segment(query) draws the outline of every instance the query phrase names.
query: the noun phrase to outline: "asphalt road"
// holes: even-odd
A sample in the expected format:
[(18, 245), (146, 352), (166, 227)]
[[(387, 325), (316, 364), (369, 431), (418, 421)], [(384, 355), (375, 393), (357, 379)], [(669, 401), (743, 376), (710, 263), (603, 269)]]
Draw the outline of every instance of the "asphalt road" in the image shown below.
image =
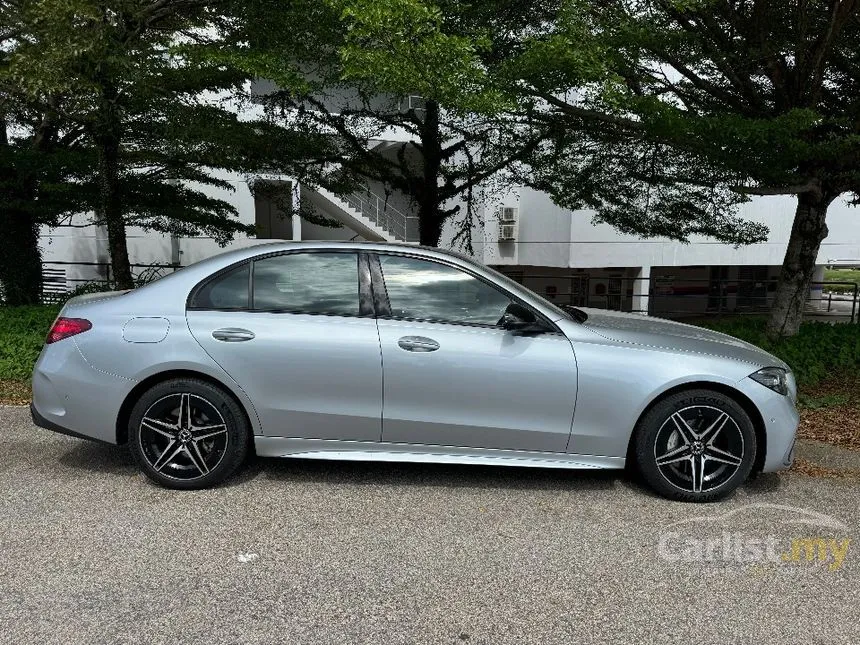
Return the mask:
[[(698, 643), (857, 643), (860, 639), (860, 539), (857, 483), (789, 475), (760, 477), (726, 503), (701, 506), (664, 502), (619, 474), (524, 469), (258, 460), (228, 486), (184, 494), (160, 489), (138, 475), (125, 451), (56, 435), (33, 427), (24, 408), (4, 407), (0, 417), (0, 643), (52, 643), (345, 643)], [(717, 524), (683, 520), (738, 510), (722, 521), (720, 532), (785, 540), (819, 534), (852, 540), (851, 549), (835, 571), (834, 561), (768, 562), (676, 562), (682, 544), (692, 544)], [(802, 510), (766, 508), (762, 504), (779, 504), (829, 515), (831, 528), (784, 522), (810, 515)]]

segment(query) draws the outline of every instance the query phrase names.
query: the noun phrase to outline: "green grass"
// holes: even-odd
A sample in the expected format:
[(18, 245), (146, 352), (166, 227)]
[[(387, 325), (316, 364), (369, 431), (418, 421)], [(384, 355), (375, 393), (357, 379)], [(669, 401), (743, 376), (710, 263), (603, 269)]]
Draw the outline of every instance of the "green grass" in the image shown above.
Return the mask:
[[(852, 282), (860, 284), (860, 269), (830, 269), (825, 270), (824, 281), (843, 281)], [(855, 288), (851, 285), (828, 285), (824, 284), (822, 288), (826, 291), (831, 291), (837, 293), (853, 293)]]
[(34, 364), (42, 348), (47, 332), (59, 311), (59, 306), (29, 306), (25, 307), (0, 307), (0, 380), (29, 381)]
[(857, 371), (860, 366), (860, 324), (830, 324), (823, 322), (805, 322), (796, 336), (778, 341), (770, 341), (765, 334), (765, 320), (760, 317), (698, 323), (702, 326), (731, 335), (756, 345), (782, 359), (790, 366), (800, 386), (813, 386), (828, 378)]

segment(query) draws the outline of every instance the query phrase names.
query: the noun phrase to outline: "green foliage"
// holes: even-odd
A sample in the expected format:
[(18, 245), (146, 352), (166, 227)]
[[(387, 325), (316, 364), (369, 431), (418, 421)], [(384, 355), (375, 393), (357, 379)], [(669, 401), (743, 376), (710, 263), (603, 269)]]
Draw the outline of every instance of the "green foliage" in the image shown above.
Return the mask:
[(776, 340), (769, 339), (765, 332), (765, 320), (758, 318), (744, 318), (722, 321), (709, 321), (700, 325), (736, 337), (756, 345), (782, 359), (791, 367), (800, 385), (813, 386), (825, 379), (845, 372), (860, 370), (860, 324), (831, 324), (823, 322), (804, 322), (795, 336)]
[[(860, 284), (860, 269), (830, 269), (825, 271), (824, 281), (849, 282)], [(853, 294), (855, 290), (854, 284), (824, 284), (822, 290), (836, 293), (849, 294)]]
[(860, 128), (855, 117), (860, 107), (860, 68), (854, 62), (860, 46), (860, 5), (840, 5), (837, 11), (829, 3), (735, 2), (724, 0), (670, 2), (647, 0), (643, 2), (568, 0), (562, 11), (524, 36), (522, 58), (530, 64), (519, 66), (523, 91), (535, 97), (536, 118), (555, 120), (560, 126), (553, 145), (540, 148), (534, 156), (536, 183), (564, 206), (594, 208), (598, 218), (627, 232), (685, 240), (698, 233), (736, 244), (761, 240), (767, 230), (737, 219), (737, 206), (751, 194), (794, 194), (808, 191), (832, 197), (846, 191), (860, 197)]
[(473, 25), (471, 33), (451, 33), (446, 31), (445, 15), (439, 6), (419, 0), (394, 0), (384, 3), (373, 0), (327, 0), (340, 11), (346, 27), (344, 42), (340, 49), (343, 80), (361, 82), (368, 91), (406, 96), (415, 95), (433, 99), (458, 112), (498, 112), (505, 104), (505, 96), (493, 87), (490, 71), (482, 64), (481, 55), (492, 47), (491, 37), (480, 31), (482, 25)]
[[(51, 223), (74, 213), (96, 212), (98, 223), (117, 222), (176, 235), (207, 235), (224, 244), (236, 235), (253, 233), (252, 227), (237, 222), (237, 210), (228, 199), (212, 197), (212, 188), (231, 192), (235, 186), (218, 171), (261, 172), (269, 168), (273, 147), (285, 144), (285, 136), (273, 137), (265, 122), (238, 119), (236, 111), (245, 98), (244, 87), (251, 77), (237, 68), (213, 62), (207, 53), (228, 30), (225, 17), (230, 3), (140, 1), (40, 0), (16, 5), (1, 17), (9, 34), (0, 71), (0, 87), (4, 92), (4, 109), (12, 137), (5, 156), (21, 148), (30, 156), (18, 154), (7, 162), (0, 153), (0, 170), (11, 165), (17, 170), (8, 183), (21, 186), (22, 168), (32, 167), (39, 201), (33, 199), (33, 190), (20, 195), (21, 204), (38, 204), (38, 223)], [(51, 143), (32, 151), (34, 139)], [(41, 137), (38, 128), (47, 121), (50, 125)], [(124, 245), (110, 244), (112, 254)], [(111, 237), (117, 227), (107, 227)]]
[[(327, 136), (336, 146), (321, 146), (302, 167), (292, 149), (284, 148), (281, 160), (271, 166), (273, 171), (289, 168), (288, 172), (307, 185), (322, 185), (336, 192), (352, 192), (370, 180), (409, 197), (416, 206), (422, 243), (437, 245), (444, 221), (456, 216), (464, 247), (469, 248), (474, 204), (480, 197), (480, 184), (493, 178), (504, 181), (507, 171), (546, 135), (541, 124), (508, 118), (520, 102), (515, 60), (520, 54), (521, 35), (538, 21), (552, 18), (558, 0), (506, 0), (463, 3), (453, 0), (395, 0), (386, 3), (367, 0), (299, 0), (285, 5), (277, 0), (250, 0), (241, 4), (240, 25), (227, 45), (211, 53), (211, 58), (272, 82), (275, 87), (264, 88), (260, 100), (272, 122), (310, 136)], [(376, 140), (389, 138), (392, 129), (411, 137), (395, 145), (376, 146)]]
[(49, 328), (59, 312), (59, 306), (26, 306), (24, 307), (0, 307), (0, 379), (29, 380), (33, 367), (42, 347)]
[(832, 407), (840, 407), (850, 403), (850, 397), (845, 394), (828, 394), (820, 396), (809, 396), (799, 392), (798, 399), (798, 405), (803, 408), (815, 410)]

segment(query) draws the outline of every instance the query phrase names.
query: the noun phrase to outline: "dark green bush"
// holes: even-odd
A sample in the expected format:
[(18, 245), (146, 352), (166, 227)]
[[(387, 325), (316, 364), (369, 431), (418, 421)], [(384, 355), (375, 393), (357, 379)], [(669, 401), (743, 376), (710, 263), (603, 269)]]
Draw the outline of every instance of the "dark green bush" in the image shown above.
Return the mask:
[(805, 322), (796, 336), (776, 342), (769, 340), (765, 334), (765, 320), (760, 318), (749, 318), (699, 323), (702, 326), (731, 335), (756, 345), (780, 358), (790, 365), (799, 383), (805, 385), (815, 385), (824, 378), (860, 368), (860, 324), (831, 324), (824, 322)]
[(24, 306), (20, 307), (0, 307), (0, 379), (29, 380), (34, 364), (41, 350), (47, 333), (59, 310), (59, 306)]

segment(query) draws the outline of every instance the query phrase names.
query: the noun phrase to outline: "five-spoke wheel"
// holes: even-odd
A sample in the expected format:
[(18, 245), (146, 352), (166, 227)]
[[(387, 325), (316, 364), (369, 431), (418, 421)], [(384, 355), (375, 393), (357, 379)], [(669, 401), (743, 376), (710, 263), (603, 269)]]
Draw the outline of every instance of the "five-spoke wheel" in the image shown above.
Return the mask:
[(145, 474), (160, 484), (176, 488), (200, 488), (220, 482), (232, 474), (245, 458), (249, 441), (249, 428), (243, 412), (232, 398), (218, 387), (196, 379), (176, 379), (156, 385), (142, 396), (131, 412), (129, 426), (129, 442), (134, 455)]
[(739, 486), (749, 475), (755, 460), (756, 438), (753, 425), (745, 410), (731, 398), (721, 393), (707, 390), (695, 390), (676, 394), (662, 400), (647, 413), (638, 426), (635, 440), (637, 463), (647, 482), (659, 492), (672, 498), (687, 501), (710, 501), (722, 498)]

